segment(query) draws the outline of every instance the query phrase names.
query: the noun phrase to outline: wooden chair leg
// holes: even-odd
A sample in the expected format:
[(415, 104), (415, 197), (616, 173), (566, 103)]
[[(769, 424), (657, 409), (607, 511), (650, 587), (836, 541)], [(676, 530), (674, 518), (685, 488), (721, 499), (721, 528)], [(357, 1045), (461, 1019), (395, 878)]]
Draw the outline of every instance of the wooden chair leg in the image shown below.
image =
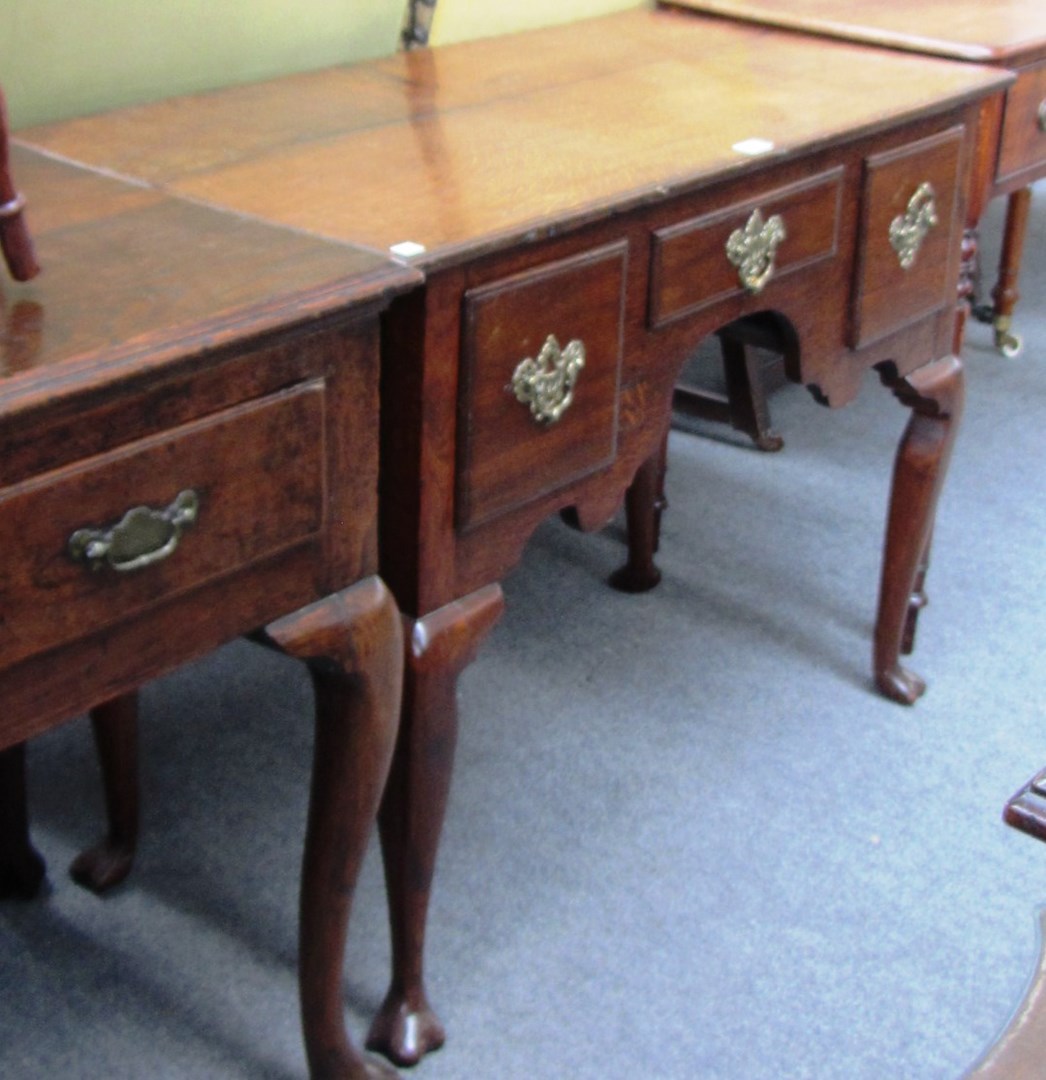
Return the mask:
[(97, 893), (102, 893), (123, 881), (131, 871), (136, 851), (139, 825), (138, 729), (138, 693), (130, 693), (93, 708), (90, 715), (102, 776), (107, 816), (107, 833), (97, 843), (80, 853), (70, 866), (70, 874), (77, 883)]
[(772, 429), (763, 364), (756, 349), (742, 338), (725, 333), (719, 334), (724, 361), (724, 375), (733, 426), (750, 437), (757, 448), (765, 452), (778, 452), (784, 447), (783, 438)]
[(771, 349), (775, 346), (760, 325), (743, 321), (725, 328), (718, 333), (722, 357), (726, 394), (720, 394), (681, 382), (676, 386), (673, 396), (673, 412), (683, 416), (726, 424), (749, 437), (758, 449), (768, 452), (778, 452), (784, 445), (783, 438), (773, 430), (769, 408), (764, 365), (752, 336), (757, 337)]

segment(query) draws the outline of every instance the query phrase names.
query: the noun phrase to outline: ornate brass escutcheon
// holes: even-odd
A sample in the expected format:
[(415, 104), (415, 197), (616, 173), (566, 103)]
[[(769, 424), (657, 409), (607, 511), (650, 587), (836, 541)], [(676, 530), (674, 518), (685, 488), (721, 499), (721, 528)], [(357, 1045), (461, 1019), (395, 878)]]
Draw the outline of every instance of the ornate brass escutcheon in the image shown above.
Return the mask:
[(771, 214), (767, 221), (763, 222), (763, 212), (756, 207), (749, 216), (743, 229), (734, 229), (726, 241), (726, 256), (737, 269), (737, 274), (746, 292), (755, 293), (761, 292), (774, 273), (774, 259), (778, 246), (788, 235), (780, 214)]
[(917, 188), (909, 200), (905, 213), (892, 220), (889, 229), (889, 237), (891, 245), (897, 254), (901, 267), (905, 270), (910, 269), (914, 263), (919, 250), (928, 232), (938, 224), (938, 220), (934, 187), (928, 182), (923, 182)]
[(68, 553), (72, 559), (96, 571), (105, 564), (117, 571), (126, 572), (141, 569), (166, 559), (176, 550), (183, 531), (196, 521), (200, 499), (195, 491), (188, 489), (181, 492), (167, 508), (158, 510), (142, 506), (129, 510), (117, 524), (108, 528), (82, 528), (73, 533), (68, 542)]
[(555, 336), (549, 334), (536, 359), (527, 357), (516, 366), (509, 388), (519, 402), (528, 406), (534, 419), (548, 426), (559, 420), (572, 402), (579, 373), (585, 363), (585, 347), (579, 339), (571, 340), (565, 348), (561, 348)]

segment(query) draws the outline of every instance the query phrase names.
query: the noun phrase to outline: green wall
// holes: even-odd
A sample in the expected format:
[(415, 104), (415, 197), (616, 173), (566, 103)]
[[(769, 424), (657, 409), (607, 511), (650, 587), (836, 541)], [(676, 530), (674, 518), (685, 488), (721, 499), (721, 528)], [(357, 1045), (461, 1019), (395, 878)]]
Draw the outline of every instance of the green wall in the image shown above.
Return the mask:
[[(13, 128), (159, 98), (348, 61), (386, 55), (395, 50), (407, 6), (406, 0), (0, 0), (0, 78), (7, 97)], [(636, 0), (439, 0), (433, 31), (433, 43), (488, 35), (636, 6)]]

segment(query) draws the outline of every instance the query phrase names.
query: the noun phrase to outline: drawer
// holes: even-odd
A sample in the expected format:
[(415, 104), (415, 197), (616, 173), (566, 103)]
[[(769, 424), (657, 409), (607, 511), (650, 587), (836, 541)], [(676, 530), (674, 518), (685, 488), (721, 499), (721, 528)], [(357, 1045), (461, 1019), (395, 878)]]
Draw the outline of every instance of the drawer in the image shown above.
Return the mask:
[(853, 348), (863, 347), (947, 305), (956, 303), (960, 241), (958, 219), (960, 166), (965, 128), (958, 126), (937, 135), (870, 157), (865, 161), (859, 233), (858, 269), (853, 301), (850, 344)]
[[(5, 555), (0, 572), (0, 651), (5, 666), (84, 636), (316, 536), (322, 529), (325, 515), (324, 384), (316, 380), (245, 403), (69, 465), (0, 491), (0, 547)], [(193, 609), (191, 594), (181, 602), (179, 620), (207, 620), (207, 611)]]
[(1001, 183), (1016, 178), (1025, 172), (1029, 173), (1026, 182), (1030, 183), (1046, 165), (1046, 62), (1019, 71), (1017, 82), (1007, 91), (996, 174), (996, 180)]
[(547, 495), (608, 465), (616, 454), (627, 243), (622, 241), (469, 289), (464, 296), (455, 525), (463, 531)]
[[(834, 169), (811, 178), (655, 231), (652, 237), (649, 324), (655, 328), (738, 294), (757, 293), (790, 273), (837, 254), (842, 186), (842, 169)], [(734, 253), (739, 240), (750, 261), (742, 265), (744, 255)]]

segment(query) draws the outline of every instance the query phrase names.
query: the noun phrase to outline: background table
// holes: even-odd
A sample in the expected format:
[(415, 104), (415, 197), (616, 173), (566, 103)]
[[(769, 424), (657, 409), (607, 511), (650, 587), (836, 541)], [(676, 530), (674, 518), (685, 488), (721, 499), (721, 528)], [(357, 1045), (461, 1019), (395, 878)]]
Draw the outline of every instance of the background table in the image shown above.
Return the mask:
[(992, 123), (984, 164), (992, 194), (1009, 196), (997, 282), (992, 293), (993, 306), (977, 306), (978, 316), (994, 323), (996, 345), (1005, 355), (1017, 355), (1022, 341), (1011, 329), (1013, 312), (1019, 297), (1018, 283), (1031, 194), (1030, 184), (1046, 175), (1046, 7), (1037, 0), (997, 0), (991, 3), (968, 0), (945, 4), (917, 0), (902, 5), (878, 3), (874, 0), (800, 0), (783, 5), (749, 0), (666, 0), (672, 5), (758, 24), (944, 58), (993, 65), (1014, 70), (1018, 79), (1007, 93), (1003, 114)]

